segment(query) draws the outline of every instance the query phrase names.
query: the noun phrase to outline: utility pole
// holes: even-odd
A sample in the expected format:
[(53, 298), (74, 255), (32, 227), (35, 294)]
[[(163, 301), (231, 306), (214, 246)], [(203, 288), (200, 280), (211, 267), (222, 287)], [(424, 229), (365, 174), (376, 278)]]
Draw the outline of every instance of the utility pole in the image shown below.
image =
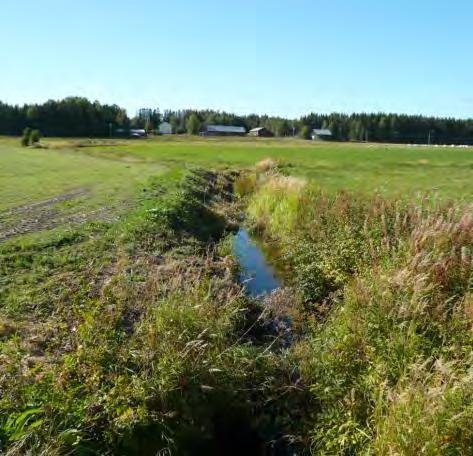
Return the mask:
[(112, 138), (112, 122), (109, 122), (109, 137)]
[(428, 144), (430, 147), (431, 143), (431, 130), (429, 130), (428, 137)]

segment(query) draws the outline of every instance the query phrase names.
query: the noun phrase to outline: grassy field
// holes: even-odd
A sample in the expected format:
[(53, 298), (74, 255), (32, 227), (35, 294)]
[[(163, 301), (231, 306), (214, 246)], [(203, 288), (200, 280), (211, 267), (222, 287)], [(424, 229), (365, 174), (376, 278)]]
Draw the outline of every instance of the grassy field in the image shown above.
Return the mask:
[(26, 149), (20, 147), (16, 138), (0, 138), (0, 215), (3, 234), (0, 238), (6, 239), (18, 233), (24, 234), (73, 223), (111, 218), (129, 208), (148, 178), (169, 169), (185, 169), (198, 166), (210, 169), (246, 168), (267, 157), (280, 161), (286, 174), (302, 176), (331, 192), (346, 190), (368, 195), (373, 193), (395, 197), (429, 197), (435, 199), (452, 199), (461, 204), (468, 203), (473, 195), (473, 151), (469, 149), (431, 148), (413, 148), (395, 145), (315, 143), (299, 140), (167, 137), (139, 141), (44, 139), (44, 149)]
[[(298, 140), (163, 137), (140, 141), (42, 139), (43, 149), (21, 148), (17, 138), (0, 138), (0, 452), (8, 454), (89, 455), (221, 454), (412, 455), (473, 455), (473, 385), (471, 370), (473, 301), (472, 246), (473, 149), (419, 148), (392, 145), (316, 143)], [(231, 247), (232, 231), (242, 222), (272, 247), (287, 276), (284, 288), (262, 302), (244, 295)], [(291, 317), (293, 344), (287, 346), (276, 322)]]
[(473, 184), (471, 178), (473, 170), (473, 149), (432, 148), (413, 148), (395, 145), (314, 143), (300, 140), (214, 139), (179, 138), (159, 138), (142, 141), (121, 141), (43, 140), (48, 149), (20, 149), (17, 139), (0, 139), (0, 210), (26, 204), (79, 190), (90, 193), (89, 203), (96, 205), (129, 198), (136, 186), (165, 167), (177, 167), (200, 166), (209, 168), (250, 166), (268, 156), (282, 161), (290, 174), (301, 175), (312, 179), (323, 188), (330, 190), (351, 190), (359, 192), (376, 192), (393, 195), (414, 195), (418, 193), (436, 193), (442, 197), (465, 200), (473, 196)]
[(0, 210), (8, 209), (16, 206), (28, 204), (78, 190), (90, 194), (91, 203), (99, 205), (110, 201), (117, 201), (131, 197), (137, 185), (146, 181), (149, 176), (156, 174), (163, 168), (156, 163), (144, 163), (136, 162), (128, 163), (125, 157), (108, 160), (70, 148), (57, 150), (39, 149), (27, 149), (14, 146), (9, 142), (0, 140), (0, 178), (1, 192)]
[(150, 176), (158, 175), (167, 168), (157, 162), (147, 163), (118, 156), (114, 159), (105, 159), (98, 156), (83, 153), (81, 149), (74, 149), (70, 147), (63, 149), (31, 149), (19, 148), (16, 141), (0, 140), (0, 239), (15, 235), (15, 230), (21, 233), (33, 232), (77, 222), (111, 218), (127, 209), (133, 202), (140, 187), (144, 185)]
[(472, 197), (473, 191), (471, 175), (473, 169), (473, 149), (433, 148), (415, 148), (393, 145), (336, 143), (314, 143), (309, 141), (295, 140), (242, 139), (158, 138), (160, 139), (120, 145), (116, 148), (98, 148), (97, 152), (109, 156), (119, 152), (152, 162), (157, 161), (174, 164), (195, 164), (208, 167), (240, 166), (249, 166), (267, 157), (281, 160), (291, 167), (289, 171), (293, 174), (303, 175), (315, 180), (322, 187), (332, 190), (344, 189), (357, 191), (370, 192), (376, 191), (387, 194), (414, 194), (418, 192), (437, 192), (441, 195), (455, 199)]

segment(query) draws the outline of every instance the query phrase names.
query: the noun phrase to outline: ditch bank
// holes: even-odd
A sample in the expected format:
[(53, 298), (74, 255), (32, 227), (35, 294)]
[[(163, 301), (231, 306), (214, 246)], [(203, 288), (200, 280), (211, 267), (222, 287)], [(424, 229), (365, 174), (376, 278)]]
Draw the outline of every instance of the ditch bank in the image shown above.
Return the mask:
[[(300, 442), (300, 418), (308, 402), (307, 392), (299, 382), (293, 360), (280, 351), (272, 350), (274, 338), (262, 323), (263, 307), (245, 294), (237, 279), (237, 266), (232, 256), (231, 237), (239, 225), (240, 207), (233, 193), (233, 182), (237, 174), (198, 170), (179, 175), (160, 175), (143, 189), (139, 206), (121, 219), (90, 234), (80, 231), (80, 242), (70, 242), (67, 237), (56, 239), (54, 245), (9, 245), (3, 247), (10, 271), (17, 267), (34, 269), (29, 264), (54, 265), (54, 275), (64, 281), (64, 258), (92, 258), (96, 267), (67, 264), (68, 272), (79, 281), (67, 283), (67, 298), (57, 297), (53, 306), (42, 309), (45, 325), (30, 329), (42, 333), (35, 346), (28, 332), (11, 331), (0, 324), (1, 345), (7, 355), (0, 360), (0, 367), (10, 374), (0, 378), (0, 389), (9, 393), (0, 397), (0, 451), (13, 455), (30, 453), (128, 455), (183, 454), (201, 455), (240, 454), (283, 454)], [(48, 288), (43, 286), (47, 281), (40, 276), (38, 293), (56, 295), (55, 282)]]
[[(167, 280), (174, 280), (185, 291), (193, 282), (199, 289), (206, 290), (197, 306), (210, 312), (202, 322), (215, 329), (204, 329), (204, 335), (197, 335), (204, 347), (216, 345), (213, 333), (221, 332), (225, 328), (225, 336), (215, 354), (216, 360), (202, 359), (202, 365), (195, 366), (190, 378), (194, 378), (202, 370), (210, 369), (211, 376), (196, 382), (201, 389), (189, 395), (186, 387), (181, 392), (186, 403), (194, 405), (196, 411), (185, 410), (187, 426), (178, 426), (171, 420), (170, 427), (175, 430), (176, 448), (184, 454), (192, 448), (192, 454), (292, 454), (300, 443), (298, 417), (305, 415), (304, 409), (310, 401), (307, 391), (303, 386), (292, 360), (280, 348), (289, 347), (293, 339), (291, 322), (283, 310), (291, 296), (283, 286), (283, 277), (273, 265), (269, 252), (242, 224), (245, 202), (237, 198), (234, 192), (234, 184), (240, 173), (235, 172), (217, 173), (205, 170), (196, 170), (185, 176), (183, 182), (170, 194), (162, 195), (158, 186), (150, 193), (145, 221), (137, 225), (141, 228), (132, 236), (139, 239), (141, 249), (158, 257), (157, 275), (168, 269), (169, 262), (180, 265), (176, 269), (180, 279), (171, 271)], [(134, 434), (128, 440), (135, 443)], [(182, 330), (188, 331), (187, 322)], [(189, 379), (182, 379), (188, 385)]]
[(302, 313), (305, 323), (300, 339), (290, 347), (300, 375), (313, 397), (301, 421), (301, 432), (307, 436), (311, 454), (415, 454), (422, 451), (431, 454), (470, 454), (473, 432), (471, 362), (473, 343), (471, 335), (473, 267), (471, 249), (473, 238), (473, 209), (454, 202), (442, 202), (426, 199), (421, 202), (404, 196), (394, 198), (345, 192), (329, 193), (311, 183), (283, 175), (274, 167), (267, 172), (254, 174), (245, 180), (250, 188), (247, 207), (248, 223), (256, 227), (265, 240), (274, 240), (284, 253), (283, 259), (291, 271), (289, 283), (298, 291)]

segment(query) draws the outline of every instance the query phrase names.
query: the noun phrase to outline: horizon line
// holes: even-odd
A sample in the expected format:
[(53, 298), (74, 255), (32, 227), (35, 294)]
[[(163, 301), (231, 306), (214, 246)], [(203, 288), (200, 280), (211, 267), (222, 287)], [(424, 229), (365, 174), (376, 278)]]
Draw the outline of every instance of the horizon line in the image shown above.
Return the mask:
[[(104, 102), (96, 98), (75, 94), (77, 95), (69, 95), (62, 97), (52, 98), (48, 98), (43, 101), (8, 102), (0, 98), (0, 102), (7, 105), (20, 107), (36, 105), (43, 105), (50, 101), (58, 102), (73, 98), (81, 98), (93, 103), (97, 102), (102, 105), (115, 105), (124, 110), (129, 118), (137, 117), (140, 109), (157, 109), (162, 114), (168, 111), (174, 112), (197, 111), (213, 111), (219, 113), (231, 114), (244, 117), (253, 115), (262, 117), (266, 116), (270, 118), (279, 118), (289, 120), (297, 120), (312, 114), (324, 116), (337, 115), (345, 116), (360, 115), (390, 115), (454, 120), (473, 121), (473, 115), (464, 117), (455, 115), (433, 114), (419, 113), (421, 112), (411, 113), (404, 111), (362, 110), (358, 111), (330, 110), (310, 110), (295, 117), (265, 112), (251, 111), (242, 112), (237, 109), (217, 108), (207, 107), (165, 108), (144, 106), (134, 109), (126, 107), (116, 102)], [(133, 115), (131, 111), (135, 111)]]

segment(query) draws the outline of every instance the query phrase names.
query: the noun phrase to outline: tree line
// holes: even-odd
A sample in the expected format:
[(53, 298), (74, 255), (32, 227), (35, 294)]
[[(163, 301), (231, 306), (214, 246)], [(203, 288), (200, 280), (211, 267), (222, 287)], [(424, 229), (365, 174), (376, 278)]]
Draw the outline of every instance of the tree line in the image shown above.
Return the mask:
[(97, 137), (104, 137), (109, 135), (110, 127), (118, 127), (127, 128), (129, 124), (129, 119), (125, 110), (116, 105), (109, 105), (92, 102), (85, 98), (77, 97), (71, 97), (58, 101), (50, 100), (42, 104), (11, 105), (0, 102), (0, 134), (9, 135), (20, 135), (26, 127), (35, 130), (40, 130), (43, 135), (65, 137), (73, 136), (82, 137), (92, 136)]
[(309, 138), (314, 128), (326, 128), (331, 130), (334, 140), (343, 141), (365, 141), (411, 143), (473, 144), (473, 119), (461, 119), (385, 113), (341, 114), (342, 113), (320, 114), (313, 113), (296, 119), (253, 114), (243, 115), (211, 110), (175, 110), (141, 109), (135, 117), (128, 117), (126, 110), (117, 105), (110, 105), (93, 102), (81, 97), (70, 97), (58, 101), (50, 100), (42, 104), (11, 105), (0, 102), (0, 135), (19, 135), (27, 128), (40, 131), (45, 136), (78, 137), (107, 137), (120, 129), (143, 128), (151, 132), (156, 130), (162, 121), (168, 121), (176, 134), (190, 133), (197, 134), (206, 125), (213, 124), (243, 126), (248, 130), (257, 127), (265, 127), (279, 137), (298, 136)]

